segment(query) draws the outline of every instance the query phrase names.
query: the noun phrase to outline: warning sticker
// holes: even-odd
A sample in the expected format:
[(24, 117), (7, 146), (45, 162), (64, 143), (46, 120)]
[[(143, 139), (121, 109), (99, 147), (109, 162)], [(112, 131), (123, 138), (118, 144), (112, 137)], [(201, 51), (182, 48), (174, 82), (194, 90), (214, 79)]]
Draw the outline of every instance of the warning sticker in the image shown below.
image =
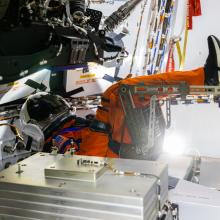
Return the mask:
[(82, 80), (76, 81), (76, 85), (87, 84), (88, 83), (92, 83), (96, 82), (96, 79), (84, 79), (86, 80)]
[(91, 78), (96, 76), (96, 74), (90, 73), (89, 74), (81, 75), (80, 78)]

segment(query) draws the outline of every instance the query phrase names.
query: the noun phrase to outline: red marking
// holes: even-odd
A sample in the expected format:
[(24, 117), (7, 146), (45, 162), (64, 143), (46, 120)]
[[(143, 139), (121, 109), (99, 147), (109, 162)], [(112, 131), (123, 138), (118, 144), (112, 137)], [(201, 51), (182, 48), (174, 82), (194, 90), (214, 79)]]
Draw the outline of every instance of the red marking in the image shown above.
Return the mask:
[(159, 89), (158, 87), (158, 92), (163, 92), (163, 88), (161, 86)]
[(141, 87), (137, 87), (137, 91), (145, 91), (146, 89), (147, 88)]
[(169, 93), (172, 93), (173, 92), (173, 88), (171, 87), (169, 87), (168, 90)]

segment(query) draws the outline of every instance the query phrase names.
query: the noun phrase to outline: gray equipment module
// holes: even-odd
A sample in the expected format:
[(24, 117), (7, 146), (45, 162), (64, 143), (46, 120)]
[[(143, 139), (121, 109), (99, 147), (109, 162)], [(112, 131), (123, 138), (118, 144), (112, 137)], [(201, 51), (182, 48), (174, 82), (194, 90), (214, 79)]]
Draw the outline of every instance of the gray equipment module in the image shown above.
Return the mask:
[[(12, 118), (4, 120), (1, 120), (0, 127), (0, 170), (4, 169), (5, 168), (30, 156), (32, 152), (25, 150), (25, 145), (20, 142), (23, 145), (19, 145), (18, 140), (9, 125), (16, 126), (19, 130), (19, 132), (21, 127), (20, 125), (20, 121), (19, 119), (15, 117), (16, 118)], [(12, 111), (12, 113), (11, 114), (6, 112), (6, 117), (9, 117), (15, 115), (16, 111)], [(0, 117), (5, 117), (4, 112), (1, 112), (1, 109), (0, 111)]]
[(27, 159), (0, 172), (0, 219), (79, 219), (134, 220), (138, 219), (149, 220), (156, 220), (161, 209), (166, 202), (168, 197), (168, 176), (167, 165), (160, 162), (154, 162), (141, 160), (117, 159), (71, 155), (48, 154), (44, 153), (37, 153)]

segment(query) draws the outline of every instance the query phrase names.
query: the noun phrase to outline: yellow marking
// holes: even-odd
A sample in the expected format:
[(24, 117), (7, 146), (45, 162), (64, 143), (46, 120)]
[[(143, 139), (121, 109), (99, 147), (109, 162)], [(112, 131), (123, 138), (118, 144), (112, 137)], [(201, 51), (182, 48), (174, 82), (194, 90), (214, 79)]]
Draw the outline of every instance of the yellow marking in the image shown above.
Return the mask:
[(95, 77), (97, 75), (95, 74), (84, 74), (86, 75), (81, 75), (80, 78), (88, 78)]
[(17, 81), (9, 83), (8, 83), (6, 87), (4, 89), (0, 90), (0, 95), (5, 94), (11, 90), (12, 91), (18, 90), (17, 89), (22, 87), (24, 85), (21, 84)]
[(206, 101), (203, 99), (197, 99), (197, 103), (204, 103)]
[(7, 86), (14, 86), (19, 84), (19, 82), (17, 81), (9, 83), (8, 82)]

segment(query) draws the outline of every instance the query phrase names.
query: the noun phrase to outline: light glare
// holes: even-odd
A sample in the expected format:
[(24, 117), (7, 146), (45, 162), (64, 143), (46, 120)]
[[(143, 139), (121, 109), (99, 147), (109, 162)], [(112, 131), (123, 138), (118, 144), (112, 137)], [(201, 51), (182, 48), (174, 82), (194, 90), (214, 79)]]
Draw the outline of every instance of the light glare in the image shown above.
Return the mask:
[(185, 145), (186, 147), (184, 139), (179, 135), (173, 134), (169, 134), (167, 135), (166, 135), (164, 140), (163, 151), (170, 154), (175, 155), (181, 155), (183, 154), (185, 150)]

